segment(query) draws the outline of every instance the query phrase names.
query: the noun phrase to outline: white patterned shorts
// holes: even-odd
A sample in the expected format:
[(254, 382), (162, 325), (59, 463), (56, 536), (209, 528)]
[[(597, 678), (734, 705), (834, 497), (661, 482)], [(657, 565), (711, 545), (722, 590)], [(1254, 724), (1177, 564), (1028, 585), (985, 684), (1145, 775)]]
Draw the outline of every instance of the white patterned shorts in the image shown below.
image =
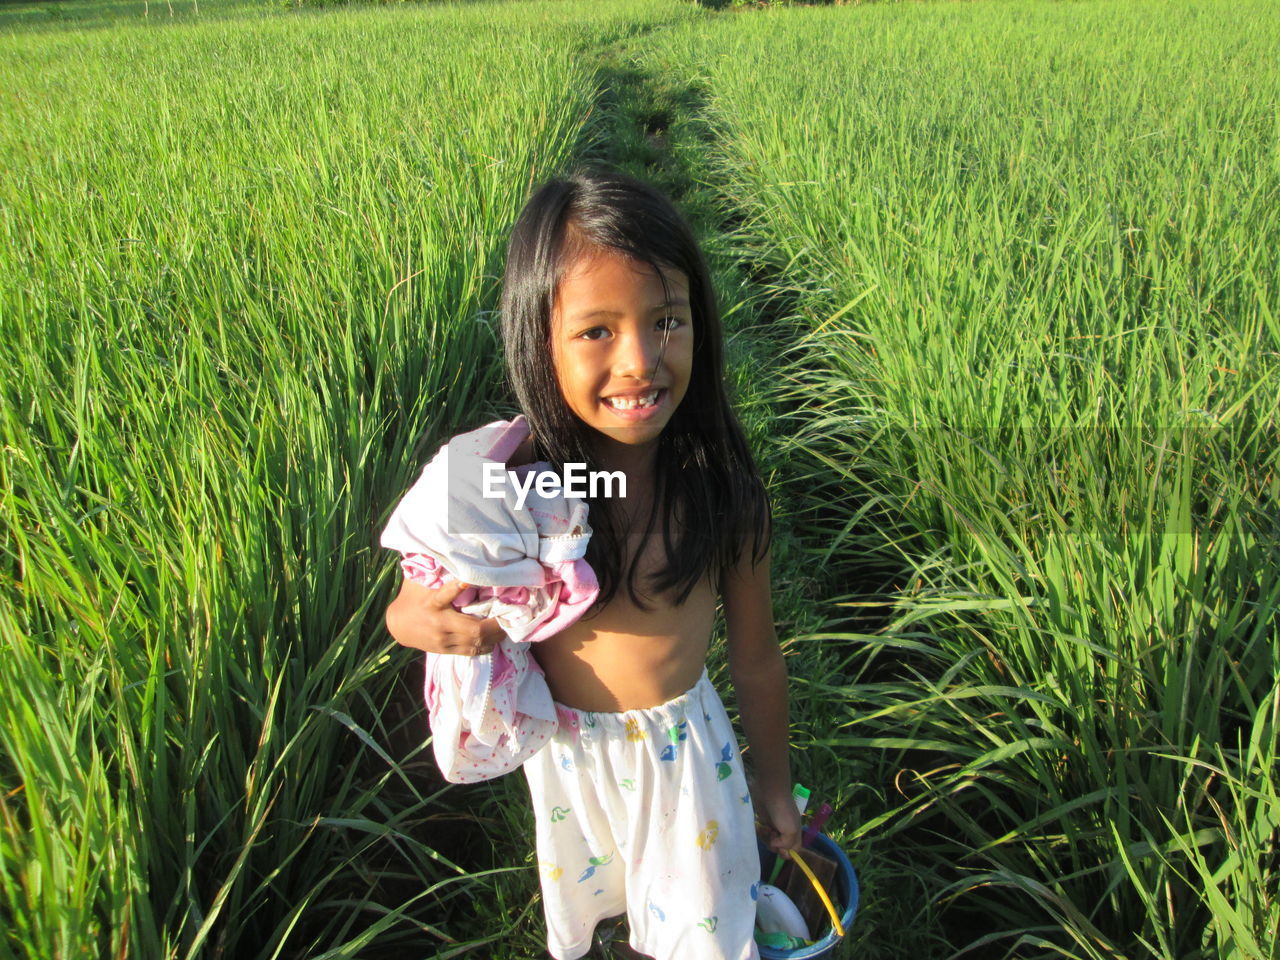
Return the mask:
[(632, 947), (656, 960), (758, 960), (753, 934), (760, 873), (753, 812), (734, 731), (720, 699), (705, 672), (688, 692), (658, 707), (614, 713), (590, 713), (558, 705), (560, 728), (551, 743), (524, 763), (536, 818), (536, 842), (550, 954), (558, 960), (574, 960), (588, 953), (598, 921), (626, 912)]

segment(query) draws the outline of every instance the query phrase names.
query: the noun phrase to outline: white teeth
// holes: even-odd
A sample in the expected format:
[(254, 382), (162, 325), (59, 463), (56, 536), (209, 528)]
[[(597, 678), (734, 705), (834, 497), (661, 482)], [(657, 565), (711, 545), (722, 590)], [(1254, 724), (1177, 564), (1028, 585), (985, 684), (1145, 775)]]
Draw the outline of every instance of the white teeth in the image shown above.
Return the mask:
[(617, 409), (633, 409), (653, 406), (660, 391), (655, 390), (638, 398), (632, 397), (613, 397), (605, 398), (607, 403)]

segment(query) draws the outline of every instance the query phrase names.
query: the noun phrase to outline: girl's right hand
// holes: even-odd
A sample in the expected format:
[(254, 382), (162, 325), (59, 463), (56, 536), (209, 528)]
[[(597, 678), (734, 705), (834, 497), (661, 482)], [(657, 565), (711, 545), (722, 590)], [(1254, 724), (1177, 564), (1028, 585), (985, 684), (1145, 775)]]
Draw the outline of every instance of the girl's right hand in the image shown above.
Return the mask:
[(399, 644), (432, 653), (468, 656), (477, 656), (491, 652), (504, 633), (496, 618), (482, 619), (461, 613), (452, 606), (452, 601), (468, 584), (456, 580), (434, 589), (426, 587), (405, 578), (400, 592), (387, 609), (385, 618), (388, 631)]

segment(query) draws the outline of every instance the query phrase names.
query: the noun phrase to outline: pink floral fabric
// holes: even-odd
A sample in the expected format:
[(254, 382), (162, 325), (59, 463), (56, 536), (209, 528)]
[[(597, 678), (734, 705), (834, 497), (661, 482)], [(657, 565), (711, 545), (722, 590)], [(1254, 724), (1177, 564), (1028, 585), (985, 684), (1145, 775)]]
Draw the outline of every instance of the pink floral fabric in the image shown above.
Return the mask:
[[(452, 601), (455, 608), (471, 616), (497, 619), (506, 634), (490, 654), (476, 657), (427, 653), (424, 692), (437, 762), (448, 781), (466, 783), (492, 778), (514, 770), (551, 740), (561, 722), (541, 669), (530, 653), (530, 643), (551, 637), (579, 619), (598, 598), (598, 582), (584, 555), (591, 531), (586, 522), (586, 503), (578, 499), (532, 497), (521, 511), (508, 500), (480, 499), (471, 480), (485, 460), (503, 463), (528, 435), (527, 422), (520, 416), (511, 422), (500, 421), (450, 440), (397, 507), (382, 534), (381, 544), (401, 552), (404, 577), (431, 588), (454, 581), (460, 570), (470, 585)], [(465, 535), (452, 534), (448, 518), (466, 516)], [(544, 462), (514, 468), (518, 476), (550, 468)]]

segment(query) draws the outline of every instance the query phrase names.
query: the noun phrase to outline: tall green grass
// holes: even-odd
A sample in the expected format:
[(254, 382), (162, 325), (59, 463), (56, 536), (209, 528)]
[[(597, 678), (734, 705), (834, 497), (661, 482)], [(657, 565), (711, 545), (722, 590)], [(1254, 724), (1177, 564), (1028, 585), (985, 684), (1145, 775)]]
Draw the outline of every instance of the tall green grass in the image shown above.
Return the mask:
[[(1280, 401), (1280, 169), (1276, 160), (1280, 75), (1272, 55), (1280, 36), (1268, 4), (1160, 3), (985, 3), (772, 11), (696, 25), (663, 38), (650, 64), (680, 70), (704, 92), (716, 152), (712, 177), (739, 208), (744, 256), (775, 276), (778, 296), (799, 304), (803, 331), (777, 399), (793, 408), (794, 497), (808, 505), (811, 555), (843, 585), (845, 618), (791, 645), (808, 667), (795, 673), (812, 767), (835, 779), (875, 765), (870, 798), (844, 808), (846, 842), (857, 852), (892, 850), (899, 867), (871, 862), (871, 876), (922, 890), (952, 949), (971, 945), (984, 955), (1099, 957), (1276, 957), (1280, 908), (1276, 887), (1280, 802), (1277, 776), (1278, 420)], [(898, 956), (917, 931), (884, 928), (898, 909), (870, 883), (857, 956)]]
[[(492, 309), (501, 241), (528, 185), (583, 150), (678, 155), (666, 175), (729, 198), (738, 236), (706, 237), (730, 317), (732, 376), (774, 486), (785, 535), (777, 550), (780, 629), (792, 658), (799, 776), (838, 803), (838, 829), (866, 884), (847, 956), (972, 955), (1115, 957), (1275, 956), (1277, 937), (1277, 395), (1277, 34), (1266, 4), (1005, 2), (700, 16), (684, 4), (544, 2), (290, 14), (210, 2), (171, 21), (126, 4), (92, 30), (20, 26), (0, 44), (0, 449), (4, 558), (0, 567), (0, 956), (232, 956), (529, 955), (540, 950), (533, 872), (518, 863), (532, 831), (518, 782), (445, 793), (435, 784), (409, 653), (390, 651), (379, 627), (394, 568), (373, 544), (381, 518), (444, 432), (486, 418), (501, 397)], [(648, 130), (602, 126), (597, 84), (631, 79), (661, 87), (626, 107)], [(767, 358), (796, 326), (763, 320), (787, 302), (800, 307), (792, 363), (779, 379)], [(823, 565), (847, 616), (812, 632), (824, 604)], [(777, 280), (762, 298), (727, 261), (736, 249), (750, 272)], [(604, 76), (594, 52), (630, 37)]]
[(512, 925), (469, 930), (448, 918), (494, 892), (494, 877), (465, 870), (457, 824), (476, 821), (433, 787), (421, 709), (397, 710), (390, 682), (417, 659), (390, 647), (380, 626), (395, 563), (375, 546), (380, 521), (446, 430), (481, 422), (501, 395), (493, 310), (501, 244), (529, 185), (569, 163), (597, 90), (583, 49), (674, 15), (671, 5), (638, 1), (604, 8), (577, 1), (353, 11), (0, 36), (0, 462), (0, 686), (0, 954), (9, 956), (340, 957), (439, 947), (442, 956), (501, 941)]

